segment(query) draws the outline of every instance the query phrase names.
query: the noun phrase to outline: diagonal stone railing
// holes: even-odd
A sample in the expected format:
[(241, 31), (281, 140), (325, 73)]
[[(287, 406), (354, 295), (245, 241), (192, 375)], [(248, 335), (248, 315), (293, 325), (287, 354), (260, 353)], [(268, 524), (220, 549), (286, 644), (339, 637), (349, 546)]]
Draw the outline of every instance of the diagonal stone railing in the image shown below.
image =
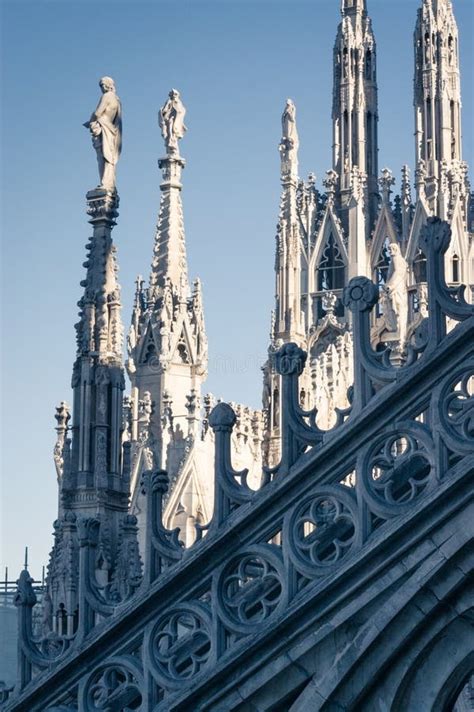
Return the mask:
[[(148, 522), (144, 577), (140, 588), (126, 601), (115, 606), (101, 601), (92, 584), (89, 562), (97, 525), (93, 519), (81, 523), (81, 601), (77, 634), (48, 656), (31, 636), (31, 610), (34, 603), (26, 571), (20, 580), (17, 604), (19, 608), (21, 687), (5, 706), (8, 712), (130, 710), (148, 711), (270, 709), (270, 703), (248, 703), (268, 681), (294, 691), (314, 673), (299, 662), (299, 647), (307, 653), (322, 642), (349, 606), (362, 611), (367, 599), (406, 581), (414, 568), (436, 571), (447, 559), (451, 538), (442, 538), (443, 526), (450, 518), (465, 522), (456, 543), (459, 551), (473, 541), (472, 520), (460, 517), (473, 502), (474, 446), (474, 308), (465, 302), (460, 291), (445, 286), (444, 255), (450, 240), (449, 225), (432, 218), (425, 229), (423, 247), (427, 257), (430, 317), (418, 327), (401, 368), (392, 365), (389, 352), (374, 352), (369, 341), (369, 316), (379, 293), (367, 278), (354, 278), (345, 290), (344, 302), (353, 312), (355, 378), (350, 409), (339, 414), (337, 427), (324, 433), (316, 425), (316, 413), (303, 413), (298, 404), (298, 380), (306, 356), (295, 344), (286, 344), (278, 354), (277, 366), (282, 377), (282, 461), (264, 476), (262, 489), (254, 492), (246, 484), (246, 472), (233, 471), (230, 445), (235, 416), (229, 405), (219, 403), (209, 419), (216, 436), (214, 517), (189, 550), (182, 547), (177, 533), (163, 528), (161, 503), (167, 487), (166, 472), (146, 473), (143, 486), (147, 494)], [(421, 555), (408, 554), (419, 546)]]

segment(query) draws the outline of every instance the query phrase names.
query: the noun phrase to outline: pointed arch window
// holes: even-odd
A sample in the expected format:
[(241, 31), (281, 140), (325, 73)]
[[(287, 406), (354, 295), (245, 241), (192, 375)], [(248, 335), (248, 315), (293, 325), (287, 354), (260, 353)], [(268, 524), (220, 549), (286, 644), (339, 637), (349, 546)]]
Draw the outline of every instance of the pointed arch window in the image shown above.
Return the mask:
[(430, 160), (435, 158), (434, 152), (433, 141), (433, 119), (432, 102), (429, 96), (426, 101), (426, 127), (427, 149), (427, 153), (426, 158)]
[(452, 35), (449, 35), (448, 42), (448, 61), (449, 65), (452, 65), (454, 60), (454, 56), (455, 48), (454, 40)]
[(454, 254), (452, 258), (452, 279), (453, 283), (458, 283), (461, 281), (460, 274), (460, 260), (458, 255)]
[(455, 159), (457, 151), (456, 140), (456, 121), (455, 108), (455, 104), (453, 100), (451, 100), (450, 105), (450, 111), (451, 133), (451, 159)]
[(59, 608), (57, 614), (57, 631), (59, 635), (66, 635), (67, 629), (67, 616), (65, 607), (63, 603), (60, 603)]
[[(390, 241), (387, 235), (382, 245), (377, 261), (376, 261), (373, 269), (374, 273), (374, 280), (381, 291), (387, 281), (391, 262), (390, 254), (388, 249)], [(377, 316), (382, 315), (381, 302), (379, 301), (376, 306), (376, 312)]]
[(334, 312), (337, 316), (344, 317), (344, 308), (340, 300), (341, 295), (346, 282), (346, 263), (338, 243), (333, 233), (330, 232), (320, 256), (320, 260), (315, 272), (315, 284), (316, 290), (312, 295), (312, 318), (314, 325), (323, 317), (325, 312), (323, 308), (322, 301), (325, 292), (329, 291), (335, 294), (338, 298)]
[(381, 248), (378, 259), (374, 267), (375, 275), (374, 275), (376, 283), (380, 288), (384, 286), (388, 278), (388, 274), (391, 262), (391, 259), (388, 248), (390, 243), (389, 237), (386, 237)]
[(304, 388), (303, 387), (300, 391), (300, 406), (301, 408), (305, 408), (306, 406), (306, 392)]
[(366, 115), (366, 159), (367, 171), (370, 175), (373, 171), (373, 162), (372, 160), (373, 156), (372, 152), (373, 140), (373, 117), (372, 112), (368, 111)]
[(279, 390), (276, 386), (273, 391), (272, 414), (272, 424), (274, 428), (279, 428), (280, 426)]
[(322, 252), (321, 259), (317, 269), (317, 285), (319, 291), (330, 291), (342, 289), (345, 283), (345, 263), (338, 245), (334, 237), (333, 233), (330, 233), (325, 246)]
[(185, 342), (183, 337), (182, 336), (180, 340), (178, 343), (177, 348), (177, 352), (181, 363), (185, 364), (189, 364), (190, 360), (186, 343)]
[(369, 81), (372, 77), (372, 52), (370, 48), (366, 50), (365, 59), (365, 78)]
[(426, 265), (426, 258), (423, 252), (419, 248), (414, 260), (413, 267), (415, 282), (418, 284), (427, 282)]
[(343, 71), (343, 78), (347, 78), (349, 74), (349, 57), (348, 48), (344, 47), (342, 55)]
[(150, 364), (154, 363), (157, 357), (156, 348), (152, 332), (150, 330), (147, 337), (142, 353), (142, 357), (141, 362), (145, 364)]

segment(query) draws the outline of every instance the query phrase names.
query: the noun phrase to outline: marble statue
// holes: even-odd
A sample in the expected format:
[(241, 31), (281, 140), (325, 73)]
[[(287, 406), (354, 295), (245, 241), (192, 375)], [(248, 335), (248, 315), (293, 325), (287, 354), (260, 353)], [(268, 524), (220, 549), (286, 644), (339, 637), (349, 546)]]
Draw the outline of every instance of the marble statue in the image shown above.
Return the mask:
[(121, 103), (116, 93), (114, 81), (109, 77), (102, 77), (99, 82), (102, 92), (102, 96), (89, 121), (83, 125), (91, 131), (92, 142), (97, 154), (100, 183), (99, 187), (111, 192), (116, 192), (116, 165), (121, 154), (122, 134)]
[(291, 141), (293, 145), (298, 144), (299, 142), (296, 124), (296, 108), (293, 101), (291, 99), (287, 99), (285, 108), (282, 117), (282, 134), (283, 138)]
[(408, 308), (408, 294), (407, 283), (408, 277), (407, 264), (401, 253), (399, 245), (395, 243), (391, 243), (388, 247), (388, 251), (391, 257), (391, 265), (388, 279), (384, 287), (382, 296), (383, 312), (383, 316), (387, 330), (393, 332), (398, 331), (398, 337), (400, 342), (400, 346), (403, 346), (406, 340)]
[(173, 89), (169, 93), (169, 97), (165, 104), (159, 111), (159, 124), (165, 143), (168, 155), (179, 155), (178, 140), (182, 138), (187, 129), (184, 123), (184, 119), (186, 110), (180, 98), (180, 94), (177, 90)]
[(284, 173), (297, 174), (297, 153), (299, 145), (299, 139), (296, 124), (296, 109), (295, 105), (291, 99), (287, 99), (285, 107), (282, 116), (282, 138), (279, 146), (279, 150), (281, 155), (282, 169)]

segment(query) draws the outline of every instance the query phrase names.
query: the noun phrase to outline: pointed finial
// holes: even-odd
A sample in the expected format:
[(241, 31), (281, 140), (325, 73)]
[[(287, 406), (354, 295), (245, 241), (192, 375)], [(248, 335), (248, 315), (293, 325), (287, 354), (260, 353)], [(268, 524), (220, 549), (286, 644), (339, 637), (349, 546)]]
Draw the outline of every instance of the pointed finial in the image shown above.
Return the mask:
[(61, 401), (58, 407), (56, 407), (56, 411), (55, 418), (57, 422), (57, 426), (56, 430), (63, 431), (68, 429), (68, 424), (70, 420), (70, 409), (66, 401)]
[(392, 173), (388, 168), (384, 168), (381, 173), (381, 177), (379, 179), (379, 185), (380, 185), (384, 202), (389, 203), (392, 187), (396, 183)]
[(411, 191), (410, 172), (409, 167), (405, 164), (402, 168), (402, 182), (401, 186), (402, 200), (405, 206), (411, 205)]
[(24, 565), (24, 570), (28, 570), (28, 546), (25, 546)]
[(323, 180), (323, 185), (326, 190), (329, 205), (333, 205), (337, 185), (338, 175), (334, 170), (331, 169), (326, 172), (326, 176)]

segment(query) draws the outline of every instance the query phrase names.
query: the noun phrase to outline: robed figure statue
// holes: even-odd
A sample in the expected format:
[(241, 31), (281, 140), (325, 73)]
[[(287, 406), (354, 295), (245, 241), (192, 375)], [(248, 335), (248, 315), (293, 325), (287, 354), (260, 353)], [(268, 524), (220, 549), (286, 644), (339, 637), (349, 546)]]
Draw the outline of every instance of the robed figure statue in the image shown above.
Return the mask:
[(397, 332), (401, 350), (405, 346), (407, 334), (408, 314), (408, 271), (407, 264), (401, 253), (398, 243), (389, 243), (388, 250), (391, 260), (387, 282), (383, 288), (381, 296), (381, 301), (383, 312), (383, 320), (388, 331), (393, 332)]
[(298, 170), (298, 161), (297, 156), (299, 145), (299, 141), (296, 123), (296, 107), (291, 99), (287, 99), (286, 105), (282, 115), (282, 138), (279, 147), (281, 158), (281, 167), (282, 175), (296, 178)]
[(100, 182), (99, 187), (111, 192), (116, 192), (116, 165), (120, 155), (122, 143), (122, 120), (121, 103), (116, 93), (114, 81), (109, 77), (104, 77), (98, 82), (102, 91), (102, 96), (96, 109), (91, 116), (90, 120), (83, 125), (91, 131), (92, 142), (97, 154)]
[(179, 151), (178, 140), (183, 138), (184, 134), (187, 129), (184, 123), (184, 118), (186, 110), (181, 100), (179, 92), (173, 88), (169, 93), (169, 97), (164, 106), (160, 109), (158, 118), (163, 138), (165, 142), (166, 150), (168, 155), (179, 155)]

